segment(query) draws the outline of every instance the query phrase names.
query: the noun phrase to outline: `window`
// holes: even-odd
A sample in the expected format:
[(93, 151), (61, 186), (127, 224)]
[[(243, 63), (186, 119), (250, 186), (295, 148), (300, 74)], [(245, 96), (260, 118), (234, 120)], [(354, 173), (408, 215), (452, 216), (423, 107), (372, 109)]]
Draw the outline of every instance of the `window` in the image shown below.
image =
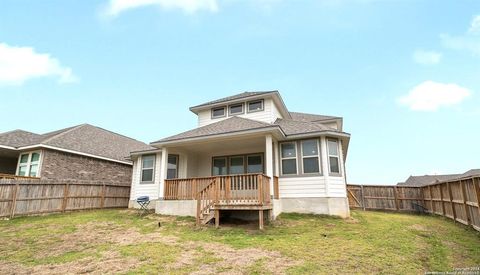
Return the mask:
[(262, 111), (264, 108), (263, 100), (259, 100), (257, 101), (253, 101), (248, 103), (248, 112), (253, 112)]
[(243, 114), (244, 112), (243, 107), (244, 109), (244, 105), (242, 104), (237, 104), (233, 105), (230, 105), (229, 108), (229, 113), (230, 115), (234, 115)]
[(178, 161), (179, 159), (177, 155), (170, 155), (168, 156), (167, 173), (167, 179), (173, 179), (178, 178)]
[(263, 160), (262, 155), (251, 155), (247, 156), (247, 173), (263, 173)]
[(19, 176), (23, 176), (38, 177), (39, 175), (40, 152), (33, 152), (29, 153), (25, 153), (20, 155), (17, 172), (18, 177)]
[(314, 140), (306, 140), (301, 142), (302, 148), (303, 173), (307, 174), (310, 173), (319, 173), (320, 171), (319, 151), (318, 148), (319, 148), (317, 139), (312, 139)]
[(335, 140), (329, 140), (327, 141), (328, 147), (329, 165), (330, 173), (340, 173), (339, 156), (338, 142)]
[(281, 144), (281, 154), (282, 170), (282, 174), (284, 175), (288, 175), (297, 174), (297, 166), (296, 147), (296, 143), (291, 142), (293, 143), (285, 143)]
[(141, 181), (144, 182), (153, 182), (154, 176), (154, 175), (155, 155), (144, 155), (146, 156), (142, 156), (142, 166)]
[(218, 107), (220, 108), (216, 108), (212, 109), (212, 118), (217, 118), (224, 117), (226, 116), (226, 112), (225, 107)]
[(244, 157), (242, 156), (235, 156), (229, 158), (229, 174), (245, 174)]
[(225, 157), (216, 157), (218, 158), (213, 158), (213, 169), (212, 173), (214, 176), (223, 175), (227, 175), (227, 158)]

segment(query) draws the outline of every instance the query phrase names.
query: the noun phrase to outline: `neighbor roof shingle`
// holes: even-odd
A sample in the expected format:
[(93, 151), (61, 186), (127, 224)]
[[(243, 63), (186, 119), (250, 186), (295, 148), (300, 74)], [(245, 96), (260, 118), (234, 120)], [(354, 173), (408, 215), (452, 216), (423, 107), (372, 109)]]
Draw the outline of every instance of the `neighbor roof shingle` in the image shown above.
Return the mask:
[(479, 176), (480, 174), (480, 169), (472, 169), (462, 174), (435, 175), (412, 176), (410, 176), (407, 180), (407, 181), (396, 184), (399, 186), (422, 186), (434, 184), (438, 182), (455, 180), (463, 178), (475, 176)]
[(191, 109), (197, 108), (210, 105), (215, 104), (221, 103), (233, 100), (251, 97), (252, 96), (269, 94), (270, 93), (278, 93), (278, 91), (263, 91), (259, 92), (245, 92), (231, 96), (212, 101), (201, 104), (190, 108)]
[(123, 161), (129, 156), (131, 151), (149, 150), (154, 148), (144, 143), (122, 135), (94, 126), (87, 124), (80, 125), (59, 130), (41, 135), (19, 130), (0, 134), (0, 144), (18, 148), (26, 146), (32, 146), (40, 144), (97, 156)]

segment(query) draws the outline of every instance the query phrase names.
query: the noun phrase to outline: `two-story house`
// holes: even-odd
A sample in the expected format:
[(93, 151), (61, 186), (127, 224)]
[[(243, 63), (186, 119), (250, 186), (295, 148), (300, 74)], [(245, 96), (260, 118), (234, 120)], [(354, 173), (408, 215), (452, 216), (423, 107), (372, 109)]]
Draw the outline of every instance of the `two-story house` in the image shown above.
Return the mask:
[(343, 132), (343, 119), (338, 117), (292, 112), (288, 110), (278, 90), (267, 92), (247, 92), (198, 105), (189, 109), (198, 116), (198, 128), (155, 141), (150, 144), (155, 150), (131, 152), (131, 158), (134, 162), (131, 197), (131, 207), (135, 206), (135, 198), (148, 195), (155, 203), (156, 213), (172, 215), (196, 216), (198, 223), (205, 223), (214, 218), (218, 224), (220, 215), (253, 211), (259, 215), (261, 226), (265, 217), (275, 218), (281, 212), (291, 212), (325, 214), (347, 217), (349, 212), (346, 190), (345, 162), (350, 138), (350, 134)]

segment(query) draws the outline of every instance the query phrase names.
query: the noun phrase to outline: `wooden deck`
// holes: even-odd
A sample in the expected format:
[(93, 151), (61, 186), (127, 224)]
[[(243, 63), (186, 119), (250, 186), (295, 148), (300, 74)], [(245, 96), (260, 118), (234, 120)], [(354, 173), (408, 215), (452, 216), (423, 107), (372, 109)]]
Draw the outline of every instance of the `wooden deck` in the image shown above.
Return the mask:
[[(263, 230), (263, 213), (265, 210), (269, 211), (273, 209), (270, 181), (270, 177), (263, 174), (245, 174), (241, 175), (234, 175), (198, 178), (165, 180), (165, 191), (164, 198), (167, 200), (197, 200), (197, 213), (196, 217), (198, 225), (207, 223), (214, 218), (217, 227), (219, 225), (220, 210), (254, 210), (259, 211), (259, 227)], [(274, 198), (278, 198), (278, 179), (274, 177), (273, 184)]]

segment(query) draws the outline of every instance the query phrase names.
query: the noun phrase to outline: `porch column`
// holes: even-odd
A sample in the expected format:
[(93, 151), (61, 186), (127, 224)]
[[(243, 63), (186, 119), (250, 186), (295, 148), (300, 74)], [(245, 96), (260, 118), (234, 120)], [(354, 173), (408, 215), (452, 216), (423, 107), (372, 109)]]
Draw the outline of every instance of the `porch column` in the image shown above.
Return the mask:
[(265, 141), (266, 141), (265, 148), (265, 171), (266, 175), (270, 177), (270, 194), (272, 195), (274, 194), (273, 185), (273, 147), (272, 142), (273, 144), (273, 139), (271, 135), (267, 135)]
[(279, 156), (279, 146), (278, 141), (274, 139), (273, 144), (274, 147), (273, 148), (274, 156), (273, 154), (274, 164), (274, 175), (277, 177), (279, 177), (280, 174), (279, 169), (280, 171)]
[(164, 199), (165, 179), (167, 178), (168, 160), (168, 149), (164, 147), (163, 146), (162, 151), (160, 167), (160, 180), (159, 195), (159, 199), (162, 200)]

